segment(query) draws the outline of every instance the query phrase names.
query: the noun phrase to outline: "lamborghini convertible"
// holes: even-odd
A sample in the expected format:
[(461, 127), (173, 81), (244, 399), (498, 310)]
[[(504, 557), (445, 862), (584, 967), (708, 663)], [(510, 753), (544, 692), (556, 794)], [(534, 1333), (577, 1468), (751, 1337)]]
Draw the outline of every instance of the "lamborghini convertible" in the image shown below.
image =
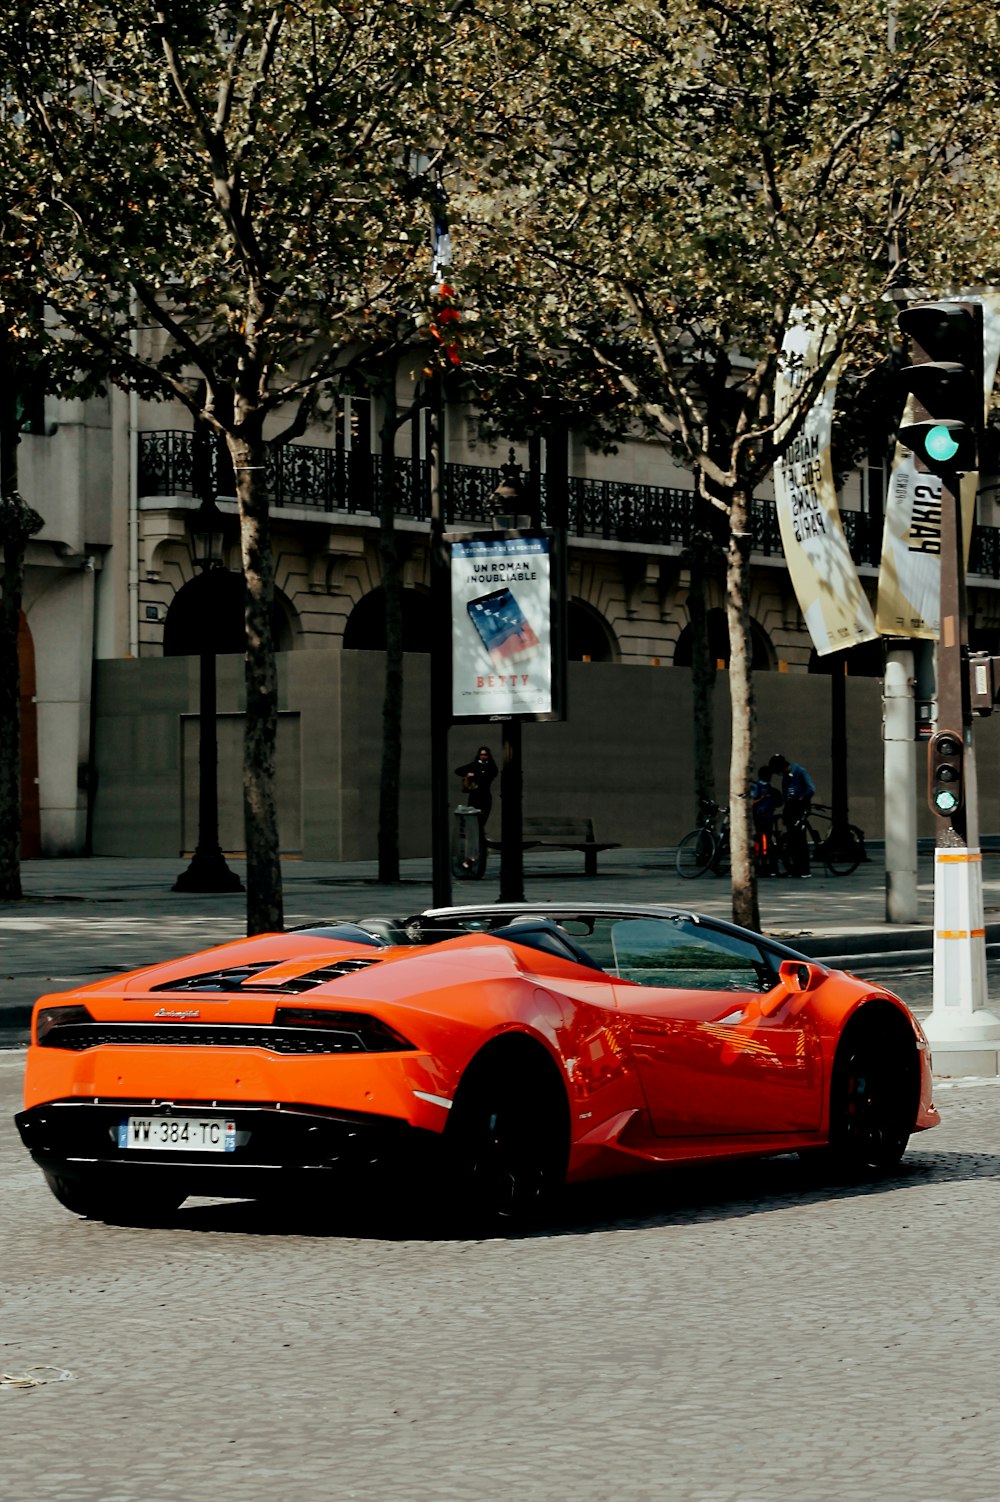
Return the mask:
[(699, 1161), (814, 1151), (849, 1173), (891, 1170), (912, 1134), (937, 1125), (927, 1039), (905, 1003), (881, 986), (824, 966), (750, 931), (685, 911), (633, 906), (493, 904), (427, 911), (405, 922), (379, 918), (258, 936), (39, 1000), (34, 1010), (19, 1133), (59, 1202), (80, 1215), (141, 1222), (169, 1216), (190, 1194), (229, 1197), (392, 1195), (394, 1183), (481, 1223), (502, 1224), (536, 1216), (564, 1184)]

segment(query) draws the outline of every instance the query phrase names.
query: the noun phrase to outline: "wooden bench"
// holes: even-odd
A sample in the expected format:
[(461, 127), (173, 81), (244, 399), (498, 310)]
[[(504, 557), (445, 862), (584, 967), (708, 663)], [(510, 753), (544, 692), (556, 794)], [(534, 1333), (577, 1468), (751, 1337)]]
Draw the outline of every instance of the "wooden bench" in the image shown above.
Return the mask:
[[(621, 847), (619, 842), (598, 842), (594, 836), (593, 820), (589, 817), (555, 816), (526, 816), (522, 822), (522, 849), (546, 849), (579, 850), (584, 854), (584, 874), (589, 877), (597, 876), (597, 856), (600, 851)], [(501, 841), (488, 840), (488, 849), (501, 850)]]

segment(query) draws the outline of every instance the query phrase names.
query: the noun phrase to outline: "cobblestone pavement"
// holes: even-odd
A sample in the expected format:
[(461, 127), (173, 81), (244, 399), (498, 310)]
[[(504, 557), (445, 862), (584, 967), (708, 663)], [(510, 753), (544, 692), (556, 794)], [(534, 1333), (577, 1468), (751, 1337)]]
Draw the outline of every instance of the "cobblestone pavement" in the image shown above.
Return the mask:
[(1000, 1213), (1000, 1087), (995, 1080), (941, 1083), (942, 1128), (914, 1140), (900, 1171), (885, 1182), (833, 1189), (793, 1158), (734, 1170), (702, 1169), (574, 1195), (556, 1226), (532, 1238), (475, 1242), (391, 1239), (355, 1213), (327, 1232), (237, 1204), (191, 1201), (168, 1230), (124, 1230), (81, 1221), (59, 1208), (20, 1146), (12, 1124), (24, 1056), (0, 1052), (0, 1494), (33, 1502), (269, 1502), (288, 1495), (298, 1502), (592, 1502), (923, 1502), (996, 1502), (1000, 1469), (1000, 1301), (996, 1296), (996, 1244)]

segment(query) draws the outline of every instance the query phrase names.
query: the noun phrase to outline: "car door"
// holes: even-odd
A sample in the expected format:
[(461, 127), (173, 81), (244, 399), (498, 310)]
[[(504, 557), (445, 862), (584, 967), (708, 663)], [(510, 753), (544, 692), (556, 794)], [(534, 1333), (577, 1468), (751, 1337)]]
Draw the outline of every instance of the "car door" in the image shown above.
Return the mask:
[(762, 1011), (761, 1002), (779, 986), (776, 962), (763, 944), (689, 918), (637, 918), (620, 919), (612, 928), (616, 1001), (628, 1023), (627, 1032), (656, 1134), (664, 1137), (774, 1134), (819, 1130), (822, 1078), (819, 1042), (808, 994), (795, 992)]

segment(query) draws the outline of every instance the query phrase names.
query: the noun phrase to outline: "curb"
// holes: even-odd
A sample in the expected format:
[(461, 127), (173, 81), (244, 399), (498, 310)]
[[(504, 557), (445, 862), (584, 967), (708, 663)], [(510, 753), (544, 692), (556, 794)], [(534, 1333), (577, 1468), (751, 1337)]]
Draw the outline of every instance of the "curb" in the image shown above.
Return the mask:
[[(835, 968), (853, 968), (861, 962), (867, 965), (878, 966), (893, 962), (898, 956), (921, 957), (930, 962), (933, 955), (933, 928), (929, 926), (902, 928), (894, 932), (888, 923), (884, 928), (824, 933), (780, 940), (794, 948)], [(1000, 944), (1000, 922), (985, 924), (985, 943), (987, 947)]]

